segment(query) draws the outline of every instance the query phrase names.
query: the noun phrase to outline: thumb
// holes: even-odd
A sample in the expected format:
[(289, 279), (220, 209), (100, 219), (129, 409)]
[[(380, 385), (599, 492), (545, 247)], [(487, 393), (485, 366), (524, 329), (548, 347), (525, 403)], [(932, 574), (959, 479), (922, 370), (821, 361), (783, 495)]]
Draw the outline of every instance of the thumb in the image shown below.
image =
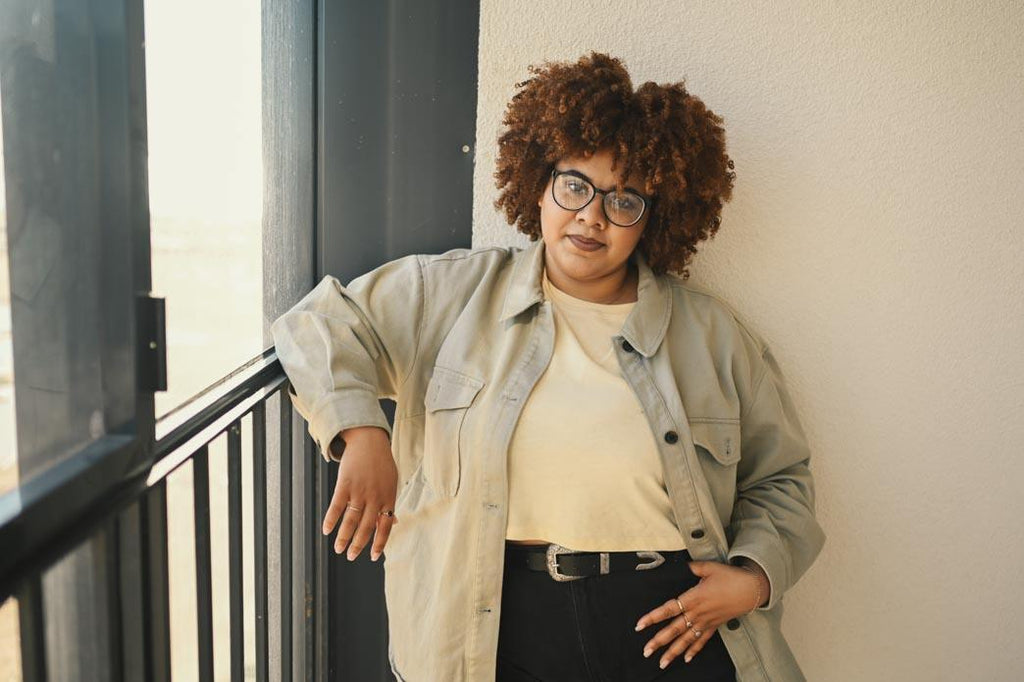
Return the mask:
[(711, 574), (711, 562), (703, 561), (691, 561), (687, 563), (693, 574), (699, 577), (706, 577)]

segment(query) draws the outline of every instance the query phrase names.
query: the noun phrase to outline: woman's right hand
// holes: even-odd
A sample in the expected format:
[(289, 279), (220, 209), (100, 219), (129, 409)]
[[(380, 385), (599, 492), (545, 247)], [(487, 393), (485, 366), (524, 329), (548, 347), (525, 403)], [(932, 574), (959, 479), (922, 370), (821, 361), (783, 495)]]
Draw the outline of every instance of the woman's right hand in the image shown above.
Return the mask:
[(375, 562), (382, 552), (389, 536), (392, 524), (398, 522), (397, 517), (380, 515), (381, 510), (394, 510), (397, 488), (397, 470), (386, 430), (373, 426), (349, 428), (340, 433), (345, 443), (344, 454), (340, 460), (337, 481), (331, 502), (325, 516), (322, 529), (323, 535), (330, 535), (336, 524), (341, 520), (334, 546), (336, 553), (341, 554), (352, 540), (347, 555), (349, 561), (354, 560), (374, 534), (374, 541), (371, 551), (371, 559)]

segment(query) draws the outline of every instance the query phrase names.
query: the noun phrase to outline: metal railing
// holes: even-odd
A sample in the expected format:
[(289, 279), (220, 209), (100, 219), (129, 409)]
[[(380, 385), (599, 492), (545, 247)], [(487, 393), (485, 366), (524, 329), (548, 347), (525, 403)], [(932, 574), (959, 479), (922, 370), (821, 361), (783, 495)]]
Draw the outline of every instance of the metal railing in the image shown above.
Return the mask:
[[(279, 547), (280, 647), (279, 667), (282, 680), (292, 680), (296, 642), (302, 647), (303, 679), (326, 679), (326, 572), (328, 552), (315, 523), (303, 523), (297, 544), (293, 537), (293, 473), (302, 476), (302, 517), (315, 519), (326, 500), (326, 463), (318, 456), (308, 435), (302, 435), (301, 453), (294, 451), (296, 416), (288, 392), (288, 381), (271, 347), (158, 421), (151, 468), (127, 477), (79, 516), (60, 518), (45, 542), (17, 542), (24, 532), (44, 526), (41, 516), (60, 512), (46, 506), (45, 479), (17, 512), (1, 518), (6, 571), (0, 574), (4, 600), (11, 594), (18, 598), (23, 680), (34, 682), (48, 679), (43, 571), (88, 539), (103, 536), (105, 586), (111, 679), (161, 682), (171, 680), (171, 654), (167, 477), (188, 461), (193, 465), (193, 481), (198, 670), (199, 682), (212, 682), (214, 675), (213, 617), (214, 613), (211, 546), (210, 445), (219, 438), (226, 438), (228, 521), (228, 605), (230, 628), (230, 678), (233, 682), (245, 679), (244, 642), (242, 447), (243, 418), (250, 416), (252, 447), (253, 596), (255, 643), (254, 677), (261, 682), (270, 679), (269, 574), (267, 404), (278, 395), (277, 421), (279, 465)], [(60, 481), (63, 488), (88, 485), (88, 467), (75, 476), (51, 477), (50, 482)], [(301, 633), (293, 633), (291, 616), (296, 605), (302, 610)], [(304, 603), (293, 604), (293, 583), (300, 574)], [(300, 453), (300, 471), (293, 472), (293, 462)]]

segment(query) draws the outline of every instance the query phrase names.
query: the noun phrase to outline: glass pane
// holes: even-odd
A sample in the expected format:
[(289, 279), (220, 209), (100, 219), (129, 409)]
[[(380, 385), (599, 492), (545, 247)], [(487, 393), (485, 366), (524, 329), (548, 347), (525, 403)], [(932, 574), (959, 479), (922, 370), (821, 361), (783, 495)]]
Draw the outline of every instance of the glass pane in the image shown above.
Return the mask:
[(146, 61), (153, 296), (166, 298), (168, 391), (156, 395), (156, 414), (162, 415), (262, 351), (262, 236), (261, 61), (260, 4), (245, 0), (220, 1), (186, 0), (175, 2), (145, 2)]
[[(7, 234), (6, 225), (6, 206), (2, 135), (0, 135), (0, 495), (14, 488), (17, 484), (17, 464), (16, 457), (17, 447), (14, 405), (13, 358), (11, 335), (10, 283)], [(0, 659), (0, 679), (7, 679), (4, 667), (7, 659), (5, 650)], [(12, 609), (6, 609), (0, 612), (5, 620)], [(10, 641), (5, 637), (1, 640), (6, 643)]]
[[(236, 0), (212, 3), (189, 0), (173, 3), (145, 1), (146, 59), (153, 295), (166, 300), (168, 390), (155, 396), (158, 418), (262, 351), (262, 243), (261, 22), (260, 3)], [(174, 680), (196, 680), (197, 666), (193, 483), (193, 463), (176, 470), (168, 479), (168, 513), (172, 672)], [(214, 600), (215, 671), (218, 679), (227, 678), (229, 661), (226, 454), (225, 437), (218, 437), (209, 447)], [(254, 610), (251, 569), (251, 441), (246, 420), (243, 442), (244, 545), (246, 680), (253, 677)]]
[[(0, 488), (9, 490), (14, 476), (21, 484), (114, 430), (128, 434), (134, 427), (136, 400), (135, 365), (123, 359), (133, 357), (135, 231), (140, 202), (129, 201), (137, 151), (129, 134), (133, 84), (130, 73), (126, 22), (116, 9), (79, 3), (37, 3), (25, 1), (0, 3), (0, 113), (2, 120), (4, 245), (0, 321)], [(16, 382), (17, 404), (13, 402), (12, 382)]]
[[(3, 142), (0, 134), (0, 495), (17, 486), (16, 442), (14, 410), (13, 357), (11, 343), (10, 297), (6, 224), (5, 186), (3, 172)], [(0, 680), (20, 681), (21, 677), (17, 601), (13, 598), (7, 600), (0, 608)]]
[(109, 559), (113, 541), (103, 531), (99, 531), (44, 572), (42, 581), (43, 595), (42, 601), (45, 636), (47, 679), (52, 680), (111, 680), (110, 638), (112, 621), (106, 606), (110, 603), (107, 591), (112, 578), (108, 571), (113, 570)]

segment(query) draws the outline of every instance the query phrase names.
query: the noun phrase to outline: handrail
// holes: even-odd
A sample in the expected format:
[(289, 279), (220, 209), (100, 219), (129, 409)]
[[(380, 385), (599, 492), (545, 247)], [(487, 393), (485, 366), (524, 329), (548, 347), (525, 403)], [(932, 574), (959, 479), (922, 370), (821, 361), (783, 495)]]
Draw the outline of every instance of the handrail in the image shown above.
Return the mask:
[(130, 434), (111, 434), (94, 441), (75, 454), (0, 497), (0, 605), (10, 596), (22, 580), (45, 570), (97, 530), (105, 520), (139, 498), (247, 411), (285, 384), (288, 380), (272, 346), (197, 394), (158, 421), (167, 433), (155, 441), (151, 466), (145, 471), (128, 471), (128, 465), (140, 445)]
[[(202, 445), (210, 441), (253, 406), (278, 390), (288, 381), (272, 347), (201, 392), (171, 412), (158, 419), (154, 461), (147, 482), (150, 486), (162, 479), (194, 455)], [(205, 404), (200, 404), (201, 397), (209, 397)]]
[[(171, 680), (171, 638), (167, 477), (184, 462), (191, 462), (195, 565), (197, 666), (201, 680), (214, 679), (213, 574), (228, 571), (229, 658), (232, 680), (244, 679), (246, 602), (242, 576), (247, 558), (253, 567), (252, 606), (255, 623), (255, 672), (257, 682), (270, 680), (269, 596), (272, 590), (279, 595), (281, 619), (275, 632), (279, 645), (276, 666), (283, 678), (291, 678), (295, 640), (292, 629), (293, 591), (301, 587), (304, 609), (300, 636), (305, 655), (306, 678), (325, 669), (324, 651), (314, 646), (328, 637), (326, 572), (329, 549), (313, 520), (325, 510), (328, 491), (326, 463), (315, 455), (310, 437), (296, 438), (296, 411), (288, 394), (288, 380), (273, 348), (267, 349), (158, 420), (154, 441), (130, 432), (105, 436), (0, 499), (0, 603), (15, 594), (19, 603), (22, 667), (27, 682), (46, 679), (47, 619), (63, 617), (44, 607), (44, 570), (72, 553), (81, 542), (96, 538), (104, 563), (92, 583), (104, 596), (110, 638), (118, 638), (118, 647), (107, 652), (112, 669), (124, 670), (125, 679)], [(211, 442), (222, 437), (226, 440), (228, 564), (212, 563)], [(251, 508), (254, 544), (252, 553), (243, 554), (243, 420), (251, 417)], [(269, 500), (267, 472), (271, 459), (278, 459), (276, 500)], [(268, 417), (277, 422), (278, 452), (268, 447)], [(277, 585), (269, 585), (271, 561), (268, 548), (276, 542)], [(301, 482), (301, 510), (295, 510), (292, 488)], [(271, 531), (266, 511), (276, 505), (276, 526)], [(269, 397), (278, 396), (276, 415), (267, 415)], [(121, 658), (121, 648), (132, 656)]]

